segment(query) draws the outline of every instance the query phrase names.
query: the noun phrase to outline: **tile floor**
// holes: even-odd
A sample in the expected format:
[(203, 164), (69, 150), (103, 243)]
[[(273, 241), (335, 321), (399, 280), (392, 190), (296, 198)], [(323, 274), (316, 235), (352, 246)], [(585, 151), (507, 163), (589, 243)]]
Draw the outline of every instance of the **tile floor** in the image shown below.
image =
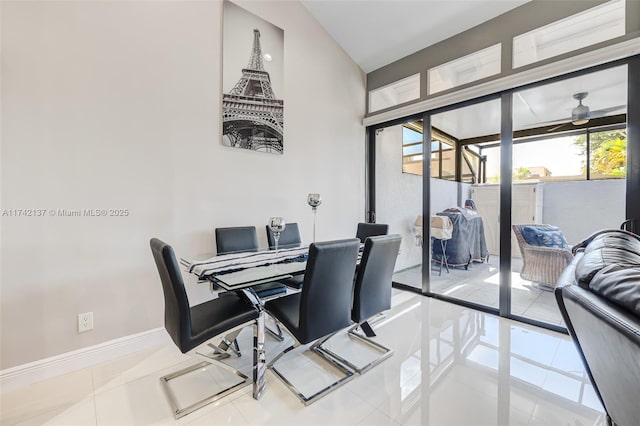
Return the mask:
[[(194, 362), (171, 344), (133, 354), (0, 395), (0, 425), (136, 425), (159, 424), (218, 425), (299, 425), (303, 424), (336, 425), (603, 425), (603, 413), (572, 343), (567, 336), (482, 313), (470, 309), (407, 292), (394, 290), (393, 307), (375, 327), (379, 342), (394, 349), (394, 356), (306, 408), (271, 372), (267, 372), (267, 388), (261, 400), (253, 400), (249, 386), (176, 421), (160, 385), (159, 377)], [(294, 382), (309, 388), (322, 385), (332, 373), (303, 347), (286, 355), (279, 363)], [(333, 350), (360, 362), (373, 355), (343, 333), (330, 342)], [(186, 399), (216, 382), (214, 371), (204, 371), (202, 377), (194, 377), (180, 384), (181, 396)], [(239, 335), (243, 356), (229, 361), (247, 373), (251, 365), (250, 329)], [(268, 337), (267, 352), (271, 358), (283, 344)]]
[[(472, 263), (467, 271), (463, 268), (450, 268), (449, 274), (443, 269), (442, 274), (438, 275), (438, 266), (434, 266), (432, 270), (432, 291), (439, 294), (492, 307), (498, 308), (499, 292), (499, 257), (491, 256), (488, 263)], [(513, 314), (556, 325), (564, 326), (553, 292), (541, 290), (533, 286), (532, 282), (520, 278), (521, 261), (515, 257), (512, 261), (512, 271), (511, 275), (512, 287), (512, 310)], [(421, 267), (417, 266), (395, 273), (393, 281), (417, 288), (421, 288)]]

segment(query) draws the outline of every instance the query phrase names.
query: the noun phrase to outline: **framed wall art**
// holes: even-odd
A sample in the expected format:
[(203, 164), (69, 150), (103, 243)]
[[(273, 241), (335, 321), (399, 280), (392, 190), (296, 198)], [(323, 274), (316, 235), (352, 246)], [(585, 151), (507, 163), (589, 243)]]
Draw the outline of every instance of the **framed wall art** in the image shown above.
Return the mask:
[(231, 147), (278, 154), (283, 154), (284, 102), (282, 98), (283, 80), (284, 31), (268, 22), (229, 1), (225, 0), (223, 4), (223, 103), (222, 144)]

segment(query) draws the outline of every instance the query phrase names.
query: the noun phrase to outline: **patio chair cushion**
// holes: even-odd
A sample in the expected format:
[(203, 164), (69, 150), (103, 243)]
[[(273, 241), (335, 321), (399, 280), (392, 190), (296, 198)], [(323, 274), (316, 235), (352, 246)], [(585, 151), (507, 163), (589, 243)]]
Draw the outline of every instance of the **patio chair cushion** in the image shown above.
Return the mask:
[(562, 232), (558, 227), (554, 226), (543, 225), (541, 226), (525, 226), (522, 230), (522, 235), (525, 241), (532, 246), (536, 246), (558, 248), (569, 248), (569, 245)]

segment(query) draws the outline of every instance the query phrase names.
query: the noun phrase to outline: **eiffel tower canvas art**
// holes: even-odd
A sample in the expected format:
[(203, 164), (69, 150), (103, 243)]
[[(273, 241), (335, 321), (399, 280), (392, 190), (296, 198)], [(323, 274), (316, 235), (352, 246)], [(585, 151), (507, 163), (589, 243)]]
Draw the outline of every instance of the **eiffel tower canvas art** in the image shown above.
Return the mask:
[[(283, 154), (284, 100), (276, 98), (276, 88), (282, 88), (283, 50), (283, 30), (263, 20), (229, 1), (224, 1), (223, 66), (223, 100), (222, 141), (223, 145), (256, 151)], [(249, 54), (249, 60), (240, 65), (239, 60), (243, 52)]]

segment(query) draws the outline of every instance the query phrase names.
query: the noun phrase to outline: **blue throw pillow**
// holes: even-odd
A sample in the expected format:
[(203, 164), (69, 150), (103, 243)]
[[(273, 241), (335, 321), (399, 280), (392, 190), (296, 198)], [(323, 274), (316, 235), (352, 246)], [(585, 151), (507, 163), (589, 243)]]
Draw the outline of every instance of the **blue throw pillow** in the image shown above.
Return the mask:
[(529, 244), (535, 246), (558, 248), (568, 248), (569, 246), (564, 236), (558, 227), (552, 226), (526, 226), (522, 228), (522, 235), (525, 241)]

